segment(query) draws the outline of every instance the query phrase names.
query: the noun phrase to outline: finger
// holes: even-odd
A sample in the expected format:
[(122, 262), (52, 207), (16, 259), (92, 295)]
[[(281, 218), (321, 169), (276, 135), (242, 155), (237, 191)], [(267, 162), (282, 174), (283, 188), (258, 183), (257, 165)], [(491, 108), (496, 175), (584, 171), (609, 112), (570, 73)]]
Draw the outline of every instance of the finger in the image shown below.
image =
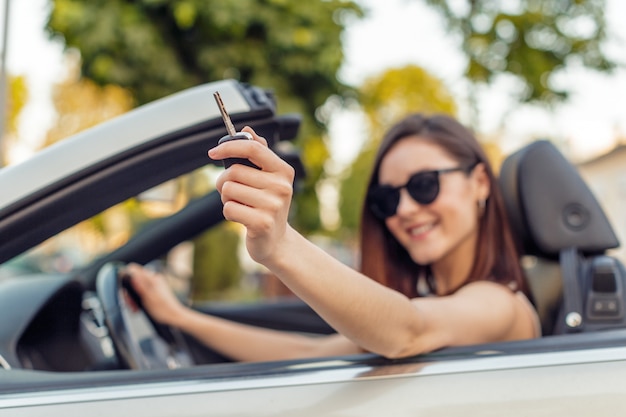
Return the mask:
[(242, 132), (247, 132), (251, 134), (252, 135), (252, 139), (266, 146), (268, 146), (268, 142), (267, 141), (264, 137), (260, 136), (249, 126), (245, 126), (242, 130)]
[(154, 282), (155, 274), (145, 268), (141, 265), (135, 263), (131, 263), (126, 266), (126, 272), (129, 274), (131, 283), (136, 291), (141, 295), (144, 294), (153, 286)]
[(229, 181), (243, 183), (255, 188), (270, 188), (273, 182), (279, 181), (280, 175), (286, 175), (289, 180), (289, 174), (286, 169), (285, 174), (280, 174), (275, 172), (265, 171), (259, 172), (259, 169), (253, 169), (247, 166), (239, 164), (235, 164), (229, 168), (223, 171), (218, 177), (216, 181), (216, 186), (220, 193), (223, 184)]
[(256, 170), (237, 169), (237, 167), (232, 167), (221, 174), (216, 181), (216, 186), (221, 195), (222, 203), (230, 201), (236, 201), (243, 204), (255, 207), (276, 209), (277, 204), (281, 206), (291, 201), (293, 193), (293, 185), (295, 172), (291, 166), (288, 166), (289, 170), (284, 173), (260, 173)]
[[(259, 167), (262, 171), (275, 172), (285, 168), (286, 162), (283, 160), (266, 145), (264, 139), (260, 140), (234, 140), (225, 142), (209, 150), (208, 156), (214, 160), (222, 160), (228, 158), (236, 158), (247, 159)], [(248, 170), (253, 168), (246, 167)], [(258, 173), (258, 170), (252, 172)], [(237, 163), (232, 166), (237, 166)]]
[(142, 271), (129, 271), (130, 282), (134, 290), (141, 296), (145, 294), (148, 289), (148, 283), (145, 276)]
[(121, 271), (121, 272), (126, 274), (131, 278), (131, 282), (135, 277), (142, 275), (143, 275), (143, 268), (141, 265), (134, 263), (130, 263), (124, 267)]
[[(268, 147), (268, 143), (266, 139), (259, 135), (249, 126), (245, 126), (240, 132), (245, 132), (250, 134), (253, 141), (261, 144), (266, 147)], [(209, 158), (216, 160), (224, 159), (224, 157), (221, 157), (217, 154), (220, 152), (213, 150), (220, 146), (219, 145), (215, 147), (208, 150), (208, 154)]]
[(292, 188), (287, 184), (277, 184), (273, 185), (272, 189), (255, 188), (238, 182), (228, 181), (222, 188), (222, 202), (225, 204), (229, 202), (235, 202), (243, 205), (270, 212), (278, 212), (290, 203), (292, 195)]
[(224, 216), (227, 220), (239, 223), (246, 227), (247, 235), (250, 237), (255, 237), (258, 231), (266, 231), (270, 229), (273, 222), (272, 217), (252, 207), (232, 201), (225, 203), (223, 212)]

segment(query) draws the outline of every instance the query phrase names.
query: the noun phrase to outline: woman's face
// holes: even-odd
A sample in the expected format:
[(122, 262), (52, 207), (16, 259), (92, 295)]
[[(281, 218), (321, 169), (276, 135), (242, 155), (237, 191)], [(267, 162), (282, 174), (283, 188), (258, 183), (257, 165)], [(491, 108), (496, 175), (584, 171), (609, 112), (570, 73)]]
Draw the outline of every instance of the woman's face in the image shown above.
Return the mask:
[[(466, 264), (471, 266), (474, 257), (478, 231), (479, 210), (478, 202), (487, 198), (489, 194), (489, 182), (483, 166), (479, 164), (469, 176), (463, 171), (444, 173), (439, 176), (440, 189), (436, 199), (430, 204), (423, 205), (415, 201), (403, 187), (400, 192), (400, 200), (396, 213), (384, 221), (388, 229), (403, 247), (407, 250), (414, 262), (423, 265), (442, 265)], [(379, 183), (394, 186), (404, 186), (411, 176), (417, 172), (459, 167), (459, 163), (454, 159), (441, 147), (429, 141), (413, 136), (400, 139), (388, 152), (382, 161), (379, 172)]]

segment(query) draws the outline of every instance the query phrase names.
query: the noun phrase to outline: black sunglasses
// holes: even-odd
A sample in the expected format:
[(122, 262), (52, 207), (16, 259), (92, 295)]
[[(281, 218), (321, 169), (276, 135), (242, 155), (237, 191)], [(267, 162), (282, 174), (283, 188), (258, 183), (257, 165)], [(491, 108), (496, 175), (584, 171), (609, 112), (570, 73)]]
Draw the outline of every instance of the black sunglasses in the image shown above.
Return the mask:
[(406, 184), (395, 187), (388, 185), (377, 185), (372, 187), (368, 193), (367, 198), (368, 205), (375, 216), (382, 220), (395, 215), (400, 201), (400, 191), (405, 187), (410, 195), (419, 204), (426, 205), (434, 202), (438, 195), (440, 190), (439, 176), (442, 174), (460, 171), (468, 173), (474, 168), (476, 163), (469, 167), (459, 167), (444, 169), (418, 172), (412, 175)]

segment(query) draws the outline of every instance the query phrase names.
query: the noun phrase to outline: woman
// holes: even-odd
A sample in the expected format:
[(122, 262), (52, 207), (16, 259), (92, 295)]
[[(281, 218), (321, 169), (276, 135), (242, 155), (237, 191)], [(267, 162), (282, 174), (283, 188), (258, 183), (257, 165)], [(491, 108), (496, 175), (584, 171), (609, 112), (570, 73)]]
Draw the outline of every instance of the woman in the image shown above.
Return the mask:
[(454, 120), (442, 115), (427, 117), (418, 114), (407, 117), (391, 128), (383, 140), (376, 158), (363, 211), (361, 241), (362, 253), (361, 272), (355, 271), (331, 257), (296, 232), (287, 222), (294, 175), (293, 169), (268, 148), (266, 142), (249, 128), (243, 129), (253, 135), (252, 141), (232, 141), (210, 149), (211, 159), (247, 158), (262, 170), (236, 164), (224, 171), (217, 182), (226, 219), (243, 224), (246, 228), (246, 247), (253, 259), (267, 267), (337, 331), (336, 335), (313, 338), (238, 324), (196, 312), (179, 304), (161, 278), (135, 265), (129, 266), (135, 287), (150, 314), (157, 320), (178, 327), (220, 352), (236, 360), (271, 360), (345, 354), (369, 351), (391, 358), (405, 357), (450, 346), (532, 338), (540, 335), (539, 320), (530, 302), (498, 188), (485, 154), (472, 134)]

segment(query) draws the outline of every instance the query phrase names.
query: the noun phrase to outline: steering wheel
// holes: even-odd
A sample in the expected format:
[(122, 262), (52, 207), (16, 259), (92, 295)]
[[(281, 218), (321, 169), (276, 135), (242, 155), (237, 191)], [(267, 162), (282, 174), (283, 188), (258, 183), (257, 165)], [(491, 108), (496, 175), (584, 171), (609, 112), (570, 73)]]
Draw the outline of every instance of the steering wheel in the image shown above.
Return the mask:
[(130, 283), (130, 277), (124, 273), (124, 263), (106, 263), (98, 272), (96, 283), (96, 291), (102, 305), (105, 322), (114, 345), (123, 364), (131, 369), (171, 369), (192, 366), (193, 362), (190, 351), (181, 332), (177, 329), (155, 322), (143, 308), (140, 298)]

